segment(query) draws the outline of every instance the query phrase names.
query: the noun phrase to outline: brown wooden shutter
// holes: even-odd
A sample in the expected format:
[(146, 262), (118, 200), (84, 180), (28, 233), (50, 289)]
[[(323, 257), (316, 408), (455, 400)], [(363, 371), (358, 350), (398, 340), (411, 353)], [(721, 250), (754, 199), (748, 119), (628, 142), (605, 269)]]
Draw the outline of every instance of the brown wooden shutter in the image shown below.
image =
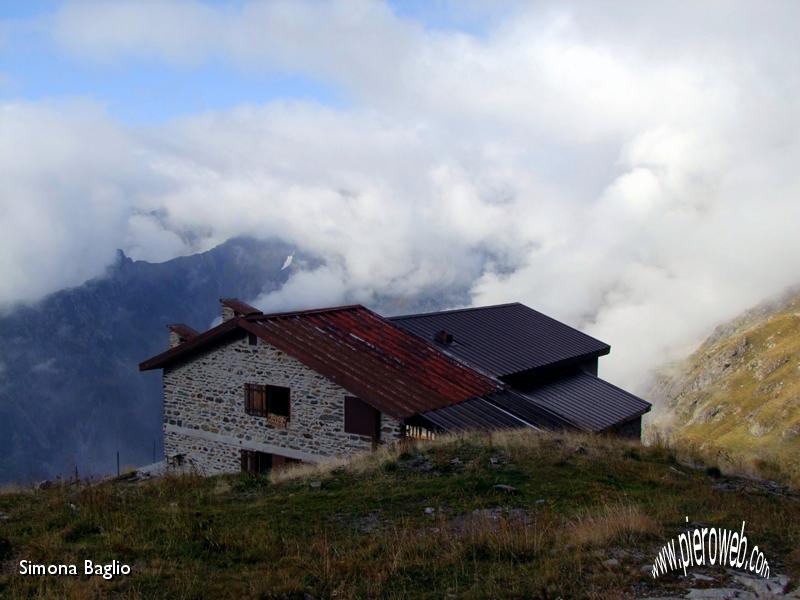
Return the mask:
[(345, 432), (360, 435), (369, 436), (375, 441), (379, 440), (380, 424), (380, 411), (356, 397), (348, 396), (345, 399)]
[[(244, 386), (245, 408), (245, 413), (250, 414), (252, 410), (252, 388), (251, 384), (245, 383)], [(242, 454), (243, 459), (244, 461), (244, 454)]]
[(254, 399), (253, 414), (260, 416), (266, 416), (268, 412), (267, 409), (267, 396), (265, 386), (261, 385), (257, 385), (254, 395)]
[(256, 416), (267, 416), (267, 394), (265, 385), (251, 384), (247, 383), (245, 386), (245, 413)]

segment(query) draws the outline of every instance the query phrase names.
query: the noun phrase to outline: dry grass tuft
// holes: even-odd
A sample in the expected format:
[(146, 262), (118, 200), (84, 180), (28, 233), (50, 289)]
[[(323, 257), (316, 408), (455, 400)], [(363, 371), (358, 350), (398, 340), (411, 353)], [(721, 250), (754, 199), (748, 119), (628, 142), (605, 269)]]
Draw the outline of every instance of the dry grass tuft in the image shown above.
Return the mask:
[(359, 453), (347, 458), (335, 457), (327, 458), (317, 463), (291, 466), (272, 474), (270, 479), (275, 483), (300, 480), (324, 480), (333, 476), (341, 469), (356, 475), (378, 471), (388, 463), (395, 462), (402, 457), (434, 450), (453, 450), (463, 446), (483, 447), (505, 454), (511, 459), (536, 459), (545, 455), (551, 459), (563, 458), (573, 454), (579, 449), (588, 455), (598, 457), (613, 451), (618, 452), (620, 447), (640, 447), (639, 443), (605, 436), (572, 432), (554, 432), (538, 431), (526, 429), (485, 432), (470, 432), (442, 435), (432, 440), (405, 440), (379, 447), (376, 451)]
[(336, 470), (342, 468), (354, 459), (349, 459), (337, 457), (328, 457), (317, 463), (304, 463), (295, 465), (291, 465), (279, 470), (271, 472), (270, 479), (273, 483), (302, 480), (325, 479), (331, 477)]
[(327, 479), (335, 475), (337, 471), (343, 469), (352, 474), (360, 474), (377, 470), (388, 462), (397, 460), (401, 454), (407, 450), (408, 442), (404, 442), (382, 446), (374, 451), (368, 451), (356, 454), (348, 458), (338, 457), (328, 457), (317, 463), (293, 465), (281, 470), (272, 473), (270, 477), (274, 483), (301, 480), (322, 480)]
[(579, 515), (567, 524), (565, 531), (565, 541), (568, 546), (586, 547), (591, 546), (604, 546), (611, 542), (626, 541), (630, 542), (643, 535), (654, 534), (659, 531), (659, 525), (650, 517), (642, 513), (640, 507), (633, 505), (605, 505), (601, 510), (591, 514)]

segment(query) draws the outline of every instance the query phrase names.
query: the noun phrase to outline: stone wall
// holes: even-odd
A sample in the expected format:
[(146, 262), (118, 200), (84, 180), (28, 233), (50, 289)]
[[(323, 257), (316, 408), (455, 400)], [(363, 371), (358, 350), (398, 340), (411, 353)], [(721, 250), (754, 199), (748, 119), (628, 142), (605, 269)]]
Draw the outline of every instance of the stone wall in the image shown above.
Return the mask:
[[(221, 345), (178, 366), (165, 369), (163, 375), (164, 397), (164, 442), (166, 455), (187, 454), (205, 474), (239, 471), (240, 467), (240, 449), (257, 450), (313, 462), (327, 456), (345, 456), (372, 448), (372, 438), (344, 433), (344, 397), (352, 394), (285, 353), (259, 339), (256, 345), (250, 345), (246, 335)], [(290, 419), (286, 427), (276, 427), (268, 423), (266, 418), (246, 414), (244, 408), (244, 383), (284, 386), (291, 389)], [(402, 423), (383, 413), (381, 423), (381, 443), (389, 442), (402, 436)]]

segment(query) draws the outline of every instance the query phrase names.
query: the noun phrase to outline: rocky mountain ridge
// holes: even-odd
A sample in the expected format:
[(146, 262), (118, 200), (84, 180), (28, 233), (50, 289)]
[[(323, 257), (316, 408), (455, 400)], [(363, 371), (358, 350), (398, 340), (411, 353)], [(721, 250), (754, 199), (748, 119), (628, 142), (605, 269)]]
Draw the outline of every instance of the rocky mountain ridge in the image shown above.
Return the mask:
[[(76, 466), (80, 475), (114, 472), (118, 450), (122, 466), (146, 463), (161, 453), (161, 398), (159, 373), (138, 373), (138, 362), (168, 347), (166, 323), (185, 322), (198, 329), (206, 329), (219, 312), (218, 297), (227, 295), (248, 298), (281, 287), (292, 271), (280, 269), (293, 248), (283, 242), (236, 238), (209, 251), (156, 264), (132, 260), (120, 252), (105, 275), (48, 296), (34, 305), (20, 306), (0, 319), (0, 481), (24, 481), (74, 473)], [(297, 254), (296, 262), (311, 259)]]
[(675, 441), (687, 441), (724, 455), (731, 461), (749, 463), (763, 470), (779, 469), (797, 475), (800, 470), (797, 458), (800, 447), (800, 292), (795, 289), (778, 298), (763, 303), (730, 322), (719, 326), (705, 342), (686, 360), (662, 369), (651, 394), (671, 416), (664, 428)]

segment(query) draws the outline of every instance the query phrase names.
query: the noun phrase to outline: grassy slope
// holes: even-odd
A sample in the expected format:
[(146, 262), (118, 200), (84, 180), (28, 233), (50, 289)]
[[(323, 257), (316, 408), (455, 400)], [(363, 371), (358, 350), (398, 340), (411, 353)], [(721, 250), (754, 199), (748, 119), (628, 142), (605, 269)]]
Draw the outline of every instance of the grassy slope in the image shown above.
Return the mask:
[[(0, 527), (0, 550), (3, 554), (0, 597), (96, 598), (114, 596), (129, 598), (206, 598), (337, 597), (604, 597), (613, 598), (687, 587), (681, 577), (669, 576), (654, 582), (640, 567), (651, 562), (658, 547), (676, 534), (687, 514), (691, 520), (734, 528), (746, 519), (748, 536), (764, 550), (775, 571), (800, 576), (800, 501), (765, 493), (758, 485), (748, 483), (736, 493), (713, 490), (716, 481), (704, 472), (675, 466), (675, 456), (665, 448), (641, 448), (628, 443), (597, 438), (518, 433), (453, 439), (359, 458), (347, 467), (298, 475), (278, 482), (233, 476), (211, 478), (179, 477), (138, 484), (117, 482), (1, 494), (0, 509), (8, 518)], [(97, 578), (22, 577), (15, 573), (21, 557), (41, 563), (120, 560), (133, 566), (133, 575), (108, 581)], [(515, 486), (519, 493), (500, 492), (492, 487), (499, 483)], [(619, 559), (618, 567), (602, 564), (610, 556)]]
[(744, 318), (723, 336), (710, 339), (683, 365), (679, 376), (681, 383), (670, 400), (678, 417), (673, 435), (682, 442), (692, 442), (728, 453), (733, 461), (753, 462), (758, 471), (774, 476), (780, 470), (796, 481), (800, 481), (800, 350), (800, 297), (796, 296), (773, 311), (758, 314), (756, 318)]

